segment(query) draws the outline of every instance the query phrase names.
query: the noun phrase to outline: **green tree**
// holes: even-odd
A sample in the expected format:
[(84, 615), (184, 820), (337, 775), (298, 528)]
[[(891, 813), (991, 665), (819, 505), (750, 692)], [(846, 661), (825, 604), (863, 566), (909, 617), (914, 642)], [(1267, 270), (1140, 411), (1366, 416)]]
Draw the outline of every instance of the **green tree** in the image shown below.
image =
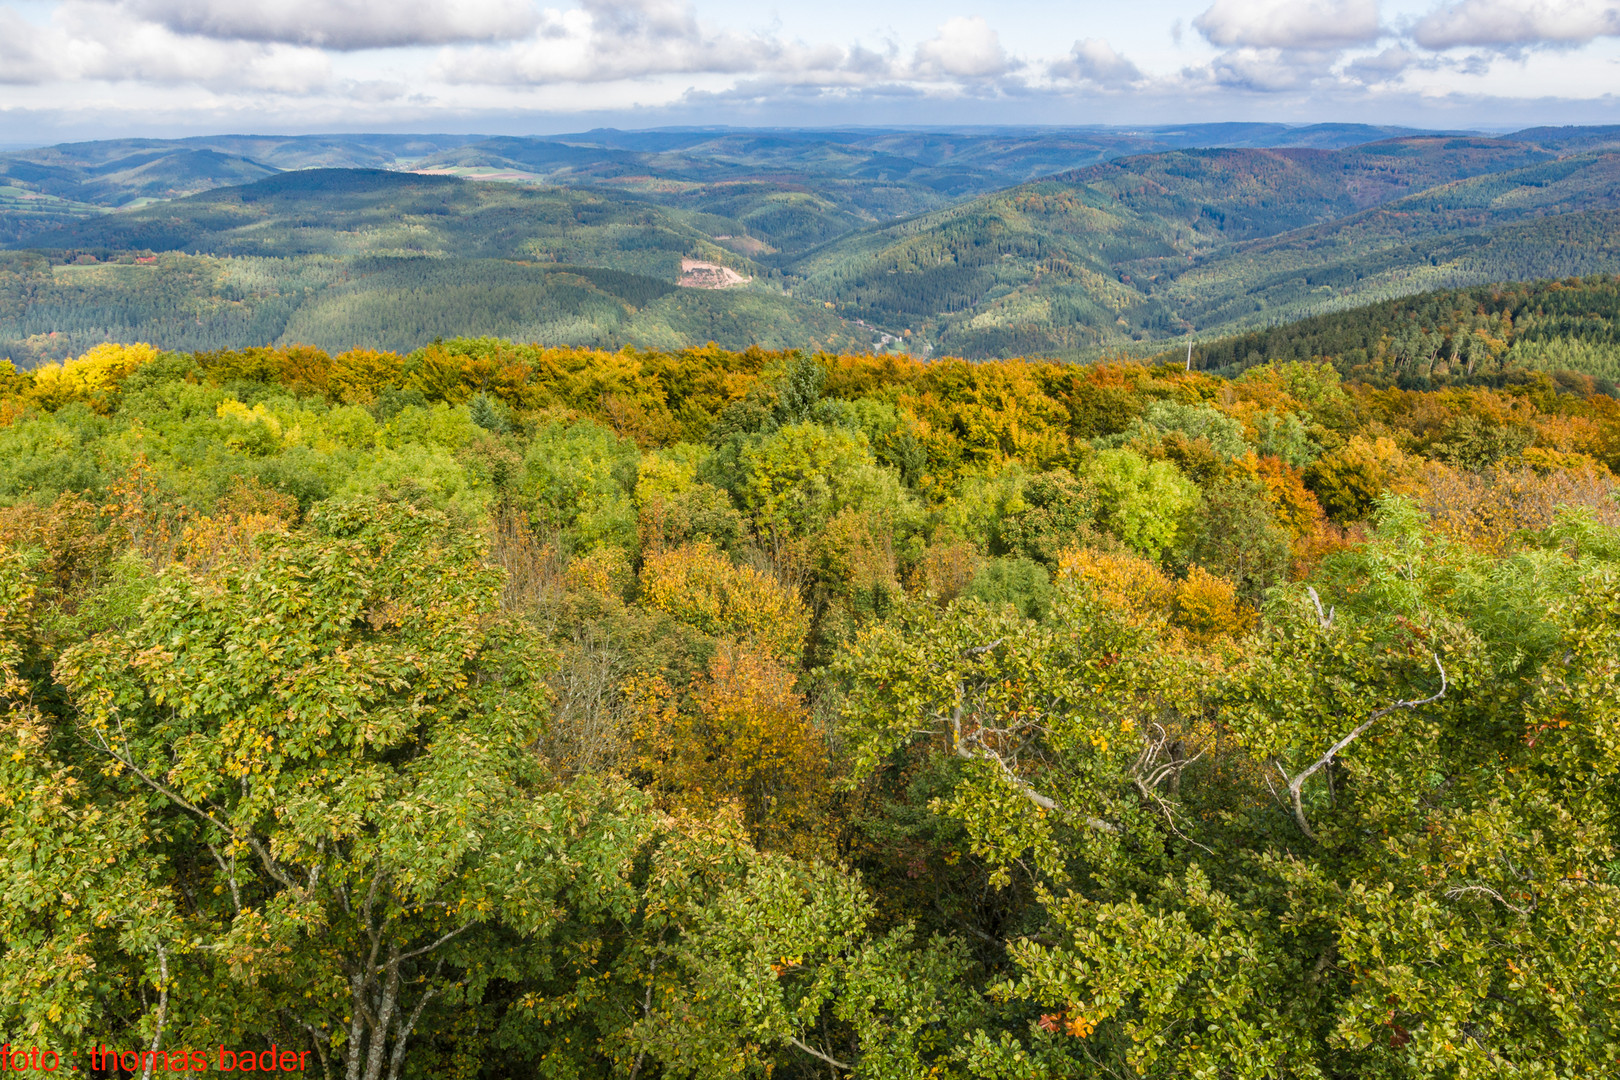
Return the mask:
[(1134, 550), (1157, 559), (1174, 550), (1185, 534), (1187, 513), (1198, 504), (1199, 489), (1168, 460), (1149, 461), (1130, 449), (1106, 449), (1098, 452), (1089, 464), (1087, 475), (1096, 486), (1100, 525)]
[(1385, 499), (1374, 543), (1331, 559), (1320, 590), (1277, 593), (1246, 661), (1225, 673), (1182, 658), (1152, 620), (1089, 603), (1066, 585), (1045, 625), (1019, 628), (958, 605), (955, 617), (873, 629), (848, 661), (853, 688), (844, 716), (860, 776), (911, 746), (961, 760), (961, 780), (933, 806), (961, 824), (1004, 881), (1028, 874), (1047, 918), (1039, 931), (1007, 943), (1015, 971), (989, 991), (1036, 1014), (1025, 1035), (980, 1033), (962, 1051), (981, 1076), (1074, 1075), (1098, 1068), (1141, 1077), (1270, 1076), (1404, 1080), (1464, 1075), (1605, 1076), (1620, 1049), (1617, 844), (1620, 589), (1612, 560), (1620, 537), (1570, 520), (1521, 553), (1495, 561), (1437, 539), (1407, 503)]
[(143, 843), (120, 858), (144, 868), (175, 915), (144, 934), (160, 966), (152, 1046), (271, 1040), (304, 1045), (354, 1078), (398, 1077), (412, 1033), (434, 1005), (475, 1005), (492, 973), (508, 969), (509, 932), (543, 935), (559, 916), (559, 900), (591, 879), (612, 875), (634, 833), (612, 825), (615, 802), (585, 787), (546, 795), (531, 746), (545, 719), (544, 659), (531, 633), (496, 616), (501, 576), (482, 561), (477, 537), (449, 530), (443, 516), (398, 504), (358, 503), (320, 508), (311, 533), (269, 538), (259, 559), (205, 579), (175, 568), (165, 573), (132, 627), (102, 634), (62, 655), (57, 672), (75, 708), (78, 737), (101, 759), (106, 800), (143, 806)]

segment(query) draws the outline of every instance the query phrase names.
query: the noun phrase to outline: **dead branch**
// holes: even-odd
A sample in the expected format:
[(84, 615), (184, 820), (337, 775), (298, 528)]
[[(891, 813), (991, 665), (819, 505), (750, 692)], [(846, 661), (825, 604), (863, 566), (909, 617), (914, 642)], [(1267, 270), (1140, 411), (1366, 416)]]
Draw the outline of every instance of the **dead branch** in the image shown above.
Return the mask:
[(1449, 899), (1456, 899), (1469, 894), (1481, 894), (1491, 897), (1508, 909), (1526, 917), (1532, 915), (1532, 910), (1509, 903), (1500, 893), (1493, 889), (1480, 885), (1457, 886), (1447, 889), (1444, 895)]
[(1306, 591), (1315, 608), (1319, 625), (1324, 629), (1331, 628), (1336, 611), (1336, 607), (1330, 608), (1325, 613), (1319, 596), (1313, 586), (1306, 585)]
[(1428, 698), (1396, 701), (1372, 713), (1369, 717), (1336, 743), (1310, 766), (1296, 776), (1289, 778), (1288, 789), (1296, 822), (1303, 833), (1314, 841), (1316, 837), (1303, 811), (1301, 794), (1303, 785), (1310, 777), (1331, 763), (1336, 755), (1381, 719), (1399, 709), (1414, 709), (1440, 700), (1446, 692), (1448, 684), (1447, 676), (1437, 654), (1433, 658), (1441, 678), (1440, 689)]
[[(1001, 754), (986, 744), (979, 731), (964, 734), (962, 728), (962, 708), (959, 704), (952, 712), (953, 742), (956, 754), (965, 760), (990, 762), (1012, 786), (1038, 807), (1049, 812), (1063, 812), (1062, 804), (1037, 790), (1011, 767)], [(1084, 822), (1088, 827), (1114, 834), (1120, 832), (1119, 827), (1095, 817), (1086, 817)]]
[(822, 1052), (815, 1049), (794, 1037), (790, 1036), (789, 1041), (796, 1047), (816, 1058), (840, 1070), (847, 1071), (852, 1071), (854, 1066), (839, 1061)]

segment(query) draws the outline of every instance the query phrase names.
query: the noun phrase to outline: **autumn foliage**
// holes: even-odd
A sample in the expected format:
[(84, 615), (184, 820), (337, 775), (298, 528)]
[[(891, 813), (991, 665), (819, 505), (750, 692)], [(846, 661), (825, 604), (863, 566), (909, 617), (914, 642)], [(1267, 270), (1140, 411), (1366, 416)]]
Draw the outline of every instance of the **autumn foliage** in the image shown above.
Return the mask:
[(1616, 831), (1620, 409), (1612, 398), (1547, 378), (1429, 391), (1343, 381), (1330, 363), (1289, 361), (1219, 378), (1172, 365), (938, 361), (717, 350), (605, 353), (479, 339), (440, 342), (411, 354), (280, 348), (186, 355), (120, 345), (0, 381), (0, 1022), (9, 1037), (167, 1046), (277, 1042), (365, 1080), (453, 1071), (466, 1076), (1277, 1077), (1360, 1080), (1501, 1074), (1597, 1078), (1616, 1060)]

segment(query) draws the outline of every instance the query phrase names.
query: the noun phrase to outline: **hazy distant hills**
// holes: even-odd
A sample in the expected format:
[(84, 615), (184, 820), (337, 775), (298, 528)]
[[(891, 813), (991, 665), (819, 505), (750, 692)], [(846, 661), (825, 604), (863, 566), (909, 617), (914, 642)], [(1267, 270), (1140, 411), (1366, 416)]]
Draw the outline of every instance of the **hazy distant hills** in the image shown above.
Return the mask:
[(363, 169), (312, 169), (280, 173), (249, 185), (216, 189), (181, 199), (89, 219), (38, 238), (47, 246), (118, 251), (186, 251), (235, 256), (379, 255), (517, 259), (598, 266), (647, 274), (673, 283), (684, 255), (730, 259), (746, 274), (752, 266), (720, 248), (684, 214), (614, 193), (549, 186), (468, 182), (455, 177)]
[(245, 184), (287, 170), (327, 167), (350, 168), (388, 168), (469, 141), (460, 136), (225, 136), (169, 140), (135, 139), (86, 142), (0, 153), (0, 243), (25, 243), (30, 237), (116, 209), (145, 205), (148, 201), (173, 199), (221, 187)]
[[(734, 198), (737, 192), (696, 192), (693, 186), (743, 184), (787, 196), (785, 217), (829, 214), (839, 230), (937, 207), (952, 199), (1117, 156), (1195, 145), (1348, 145), (1382, 139), (1401, 130), (1357, 125), (1219, 124), (1131, 131), (1116, 129), (829, 130), (825, 131), (700, 129), (640, 132), (598, 131), (542, 138), (419, 135), (206, 136), (172, 140), (136, 139), (76, 143), (0, 153), (0, 229), (0, 242), (8, 242), (110, 209), (250, 182), (274, 172), (317, 168), (428, 169), (583, 185), (614, 185), (691, 207), (705, 197)], [(787, 235), (828, 240), (827, 230), (797, 226), (776, 230)], [(792, 196), (818, 192), (827, 203), (797, 208)], [(783, 207), (764, 207), (764, 217), (784, 217)]]
[[(1085, 356), (1191, 333), (1206, 337), (1440, 287), (1620, 270), (1620, 128), (1542, 128), (1498, 138), (1363, 127), (1236, 124), (1184, 128), (597, 132), (545, 139), (414, 136), (249, 137), (80, 144), (0, 155), (0, 227), (9, 246), (47, 253), (0, 275), (0, 349), (32, 361), (105, 336), (142, 336), (197, 348), (297, 339), (334, 348), (373, 343), (404, 348), (442, 334), (488, 333), (575, 344), (764, 343), (785, 347), (900, 347), (924, 354)], [(685, 259), (724, 265), (749, 281), (720, 293), (675, 288)], [(172, 299), (193, 289), (191, 308)]]

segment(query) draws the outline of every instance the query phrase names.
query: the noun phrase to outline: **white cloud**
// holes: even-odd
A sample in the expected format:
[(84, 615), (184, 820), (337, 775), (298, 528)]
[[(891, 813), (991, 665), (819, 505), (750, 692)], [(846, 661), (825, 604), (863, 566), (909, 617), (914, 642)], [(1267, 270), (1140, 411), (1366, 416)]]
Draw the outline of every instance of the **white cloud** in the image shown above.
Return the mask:
[(270, 0), (114, 0), (132, 14), (178, 33), (221, 39), (308, 45), (338, 50), (509, 39), (525, 36), (539, 24), (539, 14), (532, 0)]
[(1365, 84), (1376, 84), (1387, 83), (1415, 70), (1435, 70), (1442, 65), (1435, 57), (1423, 55), (1401, 45), (1387, 47), (1376, 54), (1359, 57), (1346, 65), (1344, 71), (1347, 76)]
[[(595, 83), (671, 75), (721, 75), (765, 80), (761, 85), (868, 86), (907, 80), (979, 81), (1003, 75), (1023, 65), (1003, 49), (996, 31), (981, 17), (955, 17), (942, 24), (934, 37), (918, 45), (909, 64), (891, 42), (883, 53), (861, 46), (812, 45), (758, 33), (742, 34), (701, 23), (691, 5), (681, 0), (582, 0), (582, 7), (562, 11), (547, 9), (536, 32), (526, 40), (497, 46), (458, 47), (442, 50), (431, 76), (455, 84), (540, 85), (568, 82)], [(744, 92), (757, 94), (757, 88), (745, 85)]]
[(1296, 49), (1329, 49), (1369, 43), (1381, 36), (1377, 0), (1218, 0), (1192, 23), (1213, 44), (1225, 47)]
[[(1620, 32), (1620, 0), (1398, 0), (1384, 26), (1378, 0), (1191, 0), (1144, 28), (1142, 12), (1119, 8), (1044, 13), (1034, 33), (1015, 10), (910, 23), (904, 32), (889, 26), (893, 6), (830, 7), (784, 26), (720, 0), (0, 0), (0, 109), (12, 131), (19, 115), (120, 115), (111, 130), (159, 131), (167, 123), (193, 123), (210, 130), (417, 124), (481, 125), (490, 116), (507, 130), (527, 130), (530, 116), (600, 114), (618, 126), (724, 122), (796, 123), (1067, 122), (1080, 115), (1121, 123), (1255, 116), (1319, 119), (1319, 109), (1376, 122), (1392, 118), (1380, 102), (1408, 101), (1402, 122), (1451, 126), (1504, 121), (1479, 101), (1520, 101), (1525, 123), (1561, 119), (1560, 106), (1527, 104), (1557, 93), (1577, 104), (1620, 92), (1620, 39), (1573, 48)], [(1473, 113), (1430, 117), (1423, 110), (1454, 98)], [(1189, 20), (1202, 36), (1175, 53), (1169, 45)], [(1567, 120), (1612, 121), (1595, 103)]]
[(590, 83), (642, 78), (661, 74), (754, 73), (767, 70), (838, 66), (845, 58), (842, 50), (787, 46), (772, 38), (717, 30), (700, 24), (691, 6), (678, 0), (634, 0), (616, 3), (605, 0), (585, 0), (584, 6), (566, 11), (545, 10), (538, 30), (530, 39), (505, 46), (445, 50), (434, 66), (433, 75), (452, 83), (541, 84), (559, 82)]
[(1089, 81), (1105, 87), (1121, 86), (1143, 80), (1143, 74), (1135, 64), (1115, 50), (1109, 42), (1094, 37), (1075, 42), (1068, 57), (1053, 64), (1049, 70), (1053, 77)]
[(0, 84), (24, 85), (48, 81), (59, 74), (63, 63), (62, 48), (65, 43), (58, 35), (29, 23), (9, 9), (0, 8)]
[(1466, 0), (1441, 7), (1419, 20), (1412, 29), (1412, 38), (1423, 47), (1439, 50), (1460, 46), (1522, 47), (1536, 45), (1580, 45), (1600, 37), (1620, 35), (1620, 4), (1611, 0)]
[(919, 74), (955, 76), (961, 78), (983, 78), (1005, 74), (1020, 65), (1009, 57), (1002, 47), (998, 34), (981, 16), (951, 18), (940, 27), (936, 36), (918, 46), (916, 53), (916, 67)]
[(1276, 48), (1243, 48), (1228, 50), (1213, 61), (1211, 71), (1214, 81), (1220, 86), (1253, 92), (1274, 93), (1304, 89), (1328, 74), (1336, 54), (1332, 53), (1289, 51)]
[(0, 82), (40, 84), (89, 80), (122, 83), (138, 82), (160, 85), (198, 85), (215, 89), (264, 90), (300, 94), (322, 90), (332, 81), (331, 59), (320, 50), (275, 44), (218, 41), (181, 34), (102, 4), (70, 0), (58, 6), (48, 27), (38, 27), (23, 21), (1, 8), (0, 15)]

